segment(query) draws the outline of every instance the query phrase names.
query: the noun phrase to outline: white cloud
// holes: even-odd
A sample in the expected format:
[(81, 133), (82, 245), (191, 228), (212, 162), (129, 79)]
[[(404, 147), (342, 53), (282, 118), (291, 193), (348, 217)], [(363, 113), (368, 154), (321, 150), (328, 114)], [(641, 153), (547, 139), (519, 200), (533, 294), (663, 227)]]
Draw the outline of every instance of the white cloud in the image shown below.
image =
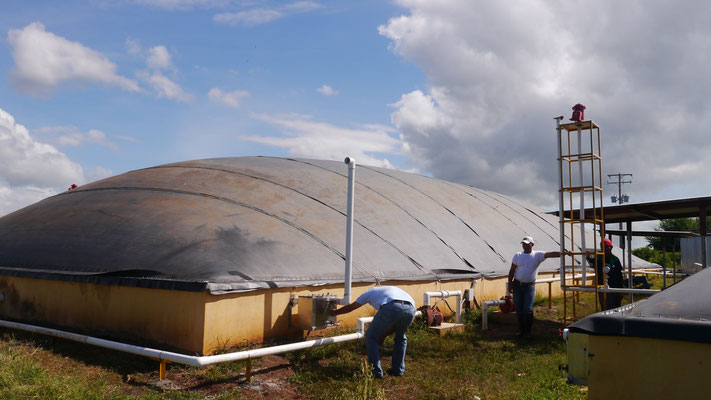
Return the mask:
[[(610, 0), (587, 2), (581, 0), (573, 2), (528, 0), (511, 4), (481, 0), (398, 0), (408, 12), (379, 27), (380, 34), (391, 40), (391, 50), (424, 70), (431, 84), (426, 90), (406, 92), (394, 105), (392, 121), (401, 133), (407, 153), (436, 176), (524, 198), (543, 206), (556, 205), (557, 192), (556, 146), (553, 117), (563, 114), (569, 118), (572, 105), (580, 101), (587, 106), (586, 115), (602, 125), (604, 173), (634, 173), (634, 183), (629, 189), (636, 201), (665, 198), (664, 188), (683, 183), (693, 187), (690, 195), (708, 195), (710, 181), (702, 166), (711, 163), (711, 147), (701, 127), (711, 122), (711, 81), (707, 79), (707, 66), (711, 64), (711, 28), (703, 19), (711, 10), (711, 3), (698, 1), (685, 3), (621, 3)], [(597, 23), (582, 25), (578, 16)]]
[(0, 108), (0, 215), (10, 212), (30, 204), (64, 189), (73, 183), (81, 184), (85, 181), (81, 166), (73, 162), (64, 154), (51, 145), (36, 141), (24, 126), (16, 123), (12, 115)]
[(114, 175), (114, 172), (112, 170), (99, 166), (94, 168), (87, 171), (87, 181), (92, 182), (109, 177)]
[(128, 91), (140, 91), (139, 85), (133, 80), (118, 75), (116, 65), (100, 53), (77, 42), (70, 41), (45, 30), (44, 24), (35, 22), (19, 30), (10, 30), (8, 34), (8, 40), (12, 48), (12, 54), (15, 64), (11, 72), (11, 80), (15, 88), (22, 93), (46, 97), (64, 81), (72, 81), (100, 83), (112, 86), (117, 86)]
[(181, 86), (172, 79), (165, 75), (163, 71), (168, 71), (173, 76), (178, 75), (177, 68), (173, 65), (172, 56), (166, 47), (162, 45), (157, 45), (145, 50), (142, 47), (138, 41), (131, 39), (127, 39), (127, 48), (130, 54), (145, 57), (145, 62), (150, 71), (144, 70), (136, 72), (136, 77), (152, 89), (156, 97), (168, 99), (186, 103), (193, 101), (193, 95), (185, 92)]
[(140, 140), (134, 137), (126, 135), (114, 135), (116, 138), (121, 140), (135, 143), (139, 143), (140, 141)]
[(286, 11), (287, 10), (298, 12), (305, 12), (321, 8), (322, 6), (316, 2), (310, 1), (298, 1), (293, 3), (288, 4), (283, 7)]
[(147, 64), (150, 68), (157, 69), (168, 69), (172, 68), (172, 58), (165, 46), (159, 45), (152, 48), (148, 50)]
[(331, 86), (325, 84), (315, 90), (318, 90), (316, 91), (326, 96), (333, 96), (338, 94), (338, 91), (334, 90)]
[(184, 92), (181, 86), (174, 82), (158, 71), (151, 73), (145, 71), (141, 71), (136, 75), (156, 92), (155, 93), (158, 98), (166, 98), (171, 100), (175, 100), (186, 103), (191, 102), (193, 98), (191, 94)]
[(203, 8), (208, 9), (225, 7), (236, 1), (232, 0), (132, 0), (137, 4), (146, 5), (158, 8), (170, 10), (188, 10), (196, 8)]
[(0, 181), (0, 216), (2, 216), (32, 204), (58, 193), (51, 188), (30, 186), (10, 186), (1, 180)]
[(278, 7), (270, 8), (255, 8), (244, 11), (223, 13), (220, 13), (213, 16), (213, 21), (233, 26), (240, 25), (251, 27), (258, 25), (267, 23), (287, 17), (289, 14), (302, 13), (314, 10), (321, 7), (318, 3), (310, 1), (298, 1)]
[(274, 21), (282, 18), (286, 15), (281, 11), (270, 9), (252, 9), (252, 10), (233, 13), (223, 13), (217, 14), (212, 18), (216, 22), (231, 25), (242, 25), (250, 27)]
[(72, 147), (83, 146), (87, 144), (96, 144), (117, 151), (119, 150), (119, 146), (114, 142), (103, 132), (99, 130), (92, 129), (87, 132), (81, 132), (76, 126), (47, 126), (34, 129), (33, 133), (39, 136), (44, 140), (62, 146), (70, 146)]
[(106, 136), (106, 134), (99, 130), (93, 129), (87, 132), (87, 133), (82, 135), (81, 138), (82, 142), (92, 143), (106, 147), (116, 151), (120, 148)]
[(240, 136), (240, 139), (288, 149), (291, 155), (298, 157), (340, 160), (345, 156), (350, 155), (357, 159), (359, 163), (364, 164), (391, 168), (393, 167), (387, 158), (378, 158), (378, 154), (394, 154), (399, 153), (401, 144), (399, 140), (390, 136), (391, 128), (379, 125), (369, 125), (359, 128), (345, 128), (322, 122), (314, 121), (308, 116), (294, 114), (283, 116), (277, 116), (262, 114), (257, 114), (252, 117), (282, 128), (287, 137)]
[(129, 54), (133, 55), (137, 55), (141, 53), (142, 52), (142, 48), (140, 43), (137, 39), (128, 38), (125, 43), (126, 49)]
[(218, 88), (212, 88), (208, 93), (208, 98), (213, 102), (225, 105), (229, 107), (236, 108), (240, 107), (242, 100), (250, 96), (250, 93), (247, 91), (238, 90), (229, 92), (225, 92)]

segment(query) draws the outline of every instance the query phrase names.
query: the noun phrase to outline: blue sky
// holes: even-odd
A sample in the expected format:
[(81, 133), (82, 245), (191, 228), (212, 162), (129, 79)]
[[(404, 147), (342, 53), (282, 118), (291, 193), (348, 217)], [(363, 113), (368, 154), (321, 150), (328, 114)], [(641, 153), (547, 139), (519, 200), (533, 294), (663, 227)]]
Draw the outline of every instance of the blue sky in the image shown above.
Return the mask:
[[(390, 104), (411, 87), (424, 87), (426, 79), (422, 71), (388, 51), (388, 41), (376, 28), (399, 10), (396, 6), (377, 2), (330, 2), (326, 5), (313, 2), (267, 2), (244, 6), (230, 2), (183, 2), (173, 7), (170, 2), (48, 2), (44, 4), (13, 1), (0, 19), (1, 30), (7, 32), (0, 54), (0, 65), (7, 79), (0, 81), (0, 107), (29, 129), (35, 139), (52, 144), (83, 168), (88, 180), (95, 169), (116, 173), (167, 162), (206, 157), (262, 154), (288, 156), (289, 148), (266, 145), (239, 137), (280, 136), (285, 128), (272, 119), (302, 119), (356, 130), (369, 125), (389, 126)], [(45, 42), (55, 39), (62, 44), (81, 46), (83, 51), (94, 51), (114, 66), (113, 77), (121, 77), (140, 87), (140, 92), (103, 76), (98, 82), (89, 79), (89, 71), (49, 84), (42, 82), (23, 86), (13, 74), (17, 67), (18, 40), (12, 41), (10, 36), (31, 36), (31, 32)], [(71, 145), (56, 143), (57, 137), (71, 133), (86, 135), (90, 130), (100, 130), (113, 145), (87, 142)], [(275, 13), (274, 20), (219, 22), (218, 17), (257, 11)], [(171, 93), (151, 86), (150, 77), (159, 76), (172, 83), (179, 93)], [(407, 162), (399, 153), (381, 157), (407, 166)], [(232, 94), (233, 101), (221, 100), (219, 95)], [(76, 129), (56, 132), (58, 127)]]
[[(510, 3), (475, 0), (311, 1), (220, 0), (131, 0), (31, 1), (3, 0), (0, 26), (0, 216), (77, 184), (132, 170), (170, 162), (211, 157), (259, 155), (338, 159), (350, 154), (362, 163), (413, 171), (511, 195), (546, 208), (555, 209), (557, 184), (553, 116), (569, 115), (572, 104), (587, 104), (586, 115), (603, 127), (604, 173), (633, 173), (633, 184), (624, 187), (632, 202), (709, 195), (711, 184), (705, 167), (711, 155), (705, 130), (710, 114), (711, 29), (705, 20), (711, 5), (701, 1), (525, 1)], [(607, 194), (616, 193), (616, 187), (606, 186)]]

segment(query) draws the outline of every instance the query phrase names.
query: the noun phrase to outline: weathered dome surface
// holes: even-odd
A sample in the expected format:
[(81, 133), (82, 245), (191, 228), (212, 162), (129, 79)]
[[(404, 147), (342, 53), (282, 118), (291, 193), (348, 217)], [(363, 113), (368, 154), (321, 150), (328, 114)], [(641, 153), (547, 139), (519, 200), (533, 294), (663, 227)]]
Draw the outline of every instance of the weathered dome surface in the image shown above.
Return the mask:
[[(244, 157), (187, 161), (133, 171), (79, 187), (44, 200), (0, 218), (0, 274), (186, 290), (210, 290), (214, 293), (342, 282), (344, 269), (347, 175), (347, 166), (344, 162), (261, 157)], [(537, 250), (558, 250), (558, 220), (540, 210), (496, 193), (410, 173), (359, 165), (356, 170), (353, 266), (353, 281), (458, 279), (486, 275), (507, 275), (512, 255), (521, 249), (519, 241), (525, 234), (535, 237)], [(558, 260), (544, 261), (540, 271), (558, 270)]]

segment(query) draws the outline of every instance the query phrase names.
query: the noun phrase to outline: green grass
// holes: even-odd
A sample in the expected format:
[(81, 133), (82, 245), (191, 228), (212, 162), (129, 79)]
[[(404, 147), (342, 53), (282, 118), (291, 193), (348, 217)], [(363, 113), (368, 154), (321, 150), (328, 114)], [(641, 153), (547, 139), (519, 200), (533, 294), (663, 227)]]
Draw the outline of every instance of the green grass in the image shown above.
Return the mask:
[(11, 335), (5, 334), (0, 344), (0, 398), (7, 399), (26, 399), (30, 398), (45, 399), (91, 399), (99, 397), (116, 398), (113, 391), (106, 378), (106, 374), (92, 372), (90, 380), (79, 372), (57, 375), (52, 373), (39, 362), (34, 356), (39, 352), (44, 351), (41, 347), (36, 347), (31, 343), (18, 341)]
[[(566, 377), (557, 367), (565, 362), (565, 350), (563, 341), (557, 337), (542, 337), (521, 343), (509, 325), (506, 332), (483, 333), (478, 329), (482, 313), (478, 310), (466, 314), (466, 322), (474, 324), (477, 329), (471, 328), (462, 333), (452, 334), (442, 337), (416, 323), (408, 332), (407, 369), (404, 377), (388, 377), (373, 382), (374, 390), (381, 389), (387, 398), (402, 398), (404, 394), (411, 399), (459, 399), (479, 397), (483, 399), (573, 399), (586, 397), (579, 387), (566, 384)], [(369, 385), (367, 374), (358, 372), (364, 357), (363, 343), (349, 344), (330, 346), (327, 350), (315, 349), (295, 353), (290, 357), (296, 374), (294, 379), (303, 391), (315, 399), (342, 398), (344, 386), (354, 388)], [(392, 338), (385, 342), (384, 363), (386, 368), (392, 347)], [(491, 329), (496, 329), (495, 317), (490, 323)]]
[[(518, 339), (515, 315), (489, 311), (489, 331), (481, 331), (481, 310), (469, 310), (463, 318), (467, 327), (463, 332), (440, 336), (417, 320), (408, 332), (407, 369), (404, 376), (373, 379), (365, 362), (365, 348), (362, 340), (288, 353), (284, 357), (280, 378), (292, 391), (275, 394), (283, 400), (294, 398), (326, 399), (471, 399), (477, 396), (482, 399), (584, 399), (587, 393), (582, 387), (566, 384), (566, 373), (558, 369), (566, 363), (565, 344), (557, 333), (563, 326), (563, 299), (554, 299), (552, 309), (548, 309), (548, 299), (536, 297), (535, 339), (523, 341)], [(157, 377), (157, 362), (143, 358), (66, 341), (18, 332), (0, 330), (0, 399), (251, 399), (271, 396), (251, 389), (244, 379), (246, 362), (236, 362), (197, 368), (168, 364), (168, 378), (181, 383), (185, 390), (163, 391), (146, 384)], [(571, 317), (574, 303), (577, 319), (594, 312), (594, 294), (582, 293), (577, 297), (568, 296), (567, 315)], [(388, 368), (393, 344), (390, 337), (385, 343), (383, 354), (383, 368)], [(655, 288), (661, 288), (661, 277), (649, 277)], [(268, 371), (255, 379), (272, 379)], [(253, 360), (255, 372), (263, 360)]]

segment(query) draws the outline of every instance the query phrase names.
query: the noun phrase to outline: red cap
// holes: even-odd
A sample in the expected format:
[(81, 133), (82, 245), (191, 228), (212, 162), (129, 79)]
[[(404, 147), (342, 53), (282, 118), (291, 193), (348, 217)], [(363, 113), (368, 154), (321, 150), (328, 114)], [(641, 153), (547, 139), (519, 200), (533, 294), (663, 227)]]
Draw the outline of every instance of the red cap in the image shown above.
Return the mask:
[(610, 246), (608, 247), (613, 247), (613, 244), (611, 240), (606, 238), (602, 240), (602, 242), (605, 247)]

